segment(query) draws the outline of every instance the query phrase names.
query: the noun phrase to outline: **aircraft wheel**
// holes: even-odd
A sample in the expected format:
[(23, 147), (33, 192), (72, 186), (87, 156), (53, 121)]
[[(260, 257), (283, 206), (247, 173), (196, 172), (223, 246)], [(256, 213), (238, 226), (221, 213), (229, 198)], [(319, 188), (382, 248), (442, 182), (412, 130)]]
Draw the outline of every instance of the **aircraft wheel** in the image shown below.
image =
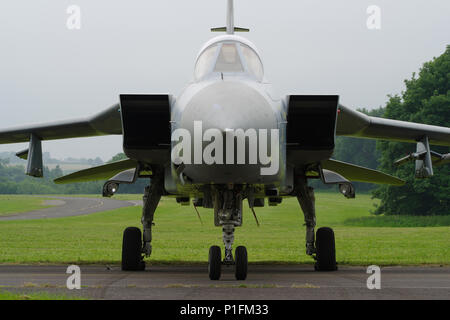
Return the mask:
[(334, 233), (332, 229), (327, 227), (323, 227), (318, 229), (316, 235), (316, 258), (315, 271), (333, 271), (337, 270), (337, 267), (335, 251), (335, 240)]
[(237, 280), (245, 280), (247, 276), (248, 264), (248, 257), (246, 248), (243, 246), (238, 246), (235, 251), (235, 276)]
[(219, 280), (221, 275), (221, 267), (222, 263), (221, 258), (221, 251), (220, 247), (216, 246), (211, 246), (209, 250), (208, 271), (210, 280)]
[(139, 271), (145, 269), (145, 263), (142, 259), (142, 240), (141, 229), (134, 227), (129, 227), (124, 230), (123, 236), (122, 255), (122, 270), (127, 271)]

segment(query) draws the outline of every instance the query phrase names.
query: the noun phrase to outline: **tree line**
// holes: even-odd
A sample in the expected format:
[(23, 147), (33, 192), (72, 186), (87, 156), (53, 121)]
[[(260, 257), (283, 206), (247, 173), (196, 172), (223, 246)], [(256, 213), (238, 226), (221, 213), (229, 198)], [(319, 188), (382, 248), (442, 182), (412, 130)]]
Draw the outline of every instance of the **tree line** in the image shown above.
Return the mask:
[[(105, 181), (96, 181), (80, 183), (66, 184), (55, 184), (53, 180), (64, 175), (62, 170), (58, 164), (54, 169), (44, 168), (44, 178), (35, 178), (25, 175), (25, 167), (22, 165), (9, 165), (9, 160), (0, 159), (0, 194), (102, 194), (103, 185)], [(150, 183), (148, 179), (140, 179), (134, 184), (129, 185), (123, 184), (121, 185), (118, 193), (143, 193), (145, 185)], [(114, 158), (124, 158), (125, 154), (119, 154)]]

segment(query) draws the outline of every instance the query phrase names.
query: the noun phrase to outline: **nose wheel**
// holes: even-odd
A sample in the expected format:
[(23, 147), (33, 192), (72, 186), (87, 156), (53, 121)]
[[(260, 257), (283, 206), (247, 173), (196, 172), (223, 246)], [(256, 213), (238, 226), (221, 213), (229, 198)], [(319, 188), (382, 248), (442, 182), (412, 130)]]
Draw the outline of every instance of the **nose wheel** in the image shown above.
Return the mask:
[(222, 265), (234, 265), (235, 269), (235, 276), (236, 280), (245, 280), (247, 276), (248, 264), (248, 259), (247, 250), (244, 246), (240, 246), (236, 248), (235, 253), (235, 257), (233, 261), (229, 261), (226, 256), (223, 262), (222, 260), (220, 247), (216, 246), (211, 246), (209, 250), (208, 268), (208, 272), (210, 280), (219, 280), (221, 276), (221, 271)]
[(211, 246), (209, 250), (208, 269), (209, 276), (210, 280), (219, 280), (221, 275), (221, 267), (222, 263), (221, 258), (221, 251), (220, 247), (216, 246)]
[(240, 246), (236, 248), (235, 255), (235, 274), (236, 280), (245, 280), (247, 276), (248, 264), (247, 251), (245, 247), (244, 246)]

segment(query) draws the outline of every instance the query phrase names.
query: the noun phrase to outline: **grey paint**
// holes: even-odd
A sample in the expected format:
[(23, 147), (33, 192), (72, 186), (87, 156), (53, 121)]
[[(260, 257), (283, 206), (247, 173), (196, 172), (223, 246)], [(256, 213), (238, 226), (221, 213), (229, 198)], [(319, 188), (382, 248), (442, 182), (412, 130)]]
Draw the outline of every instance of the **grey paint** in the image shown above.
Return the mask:
[(37, 177), (43, 177), (43, 166), (42, 149), (41, 138), (34, 133), (30, 133), (30, 142), (28, 152), (27, 161), (27, 165), (26, 174), (30, 176)]
[(350, 136), (365, 138), (390, 140), (415, 143), (420, 140), (425, 136), (428, 136), (430, 143), (436, 145), (450, 146), (450, 128), (415, 123), (395, 120), (373, 117), (368, 116), (360, 112), (351, 109), (340, 104), (340, 112), (338, 116), (337, 131), (337, 135)]
[(115, 104), (109, 108), (93, 116), (74, 120), (63, 121), (40, 124), (28, 126), (22, 126), (0, 130), (0, 144), (23, 142), (29, 141), (31, 133), (35, 134), (42, 140), (47, 140), (64, 139), (78, 137), (86, 137), (117, 134), (122, 134), (122, 128), (120, 120), (119, 105)]

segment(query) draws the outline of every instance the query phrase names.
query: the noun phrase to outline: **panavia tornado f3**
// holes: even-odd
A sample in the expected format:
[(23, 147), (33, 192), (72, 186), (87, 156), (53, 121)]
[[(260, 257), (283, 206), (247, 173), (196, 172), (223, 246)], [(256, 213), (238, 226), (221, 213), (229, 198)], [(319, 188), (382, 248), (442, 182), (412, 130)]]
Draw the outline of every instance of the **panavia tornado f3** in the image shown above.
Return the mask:
[(212, 246), (209, 251), (209, 278), (219, 280), (223, 265), (234, 265), (236, 279), (243, 280), (247, 277), (247, 249), (241, 245), (232, 251), (235, 228), (243, 224), (242, 208), (245, 198), (254, 215), (254, 207), (263, 207), (267, 198), (269, 206), (281, 204), (284, 197), (296, 196), (304, 215), (306, 227), (306, 253), (315, 258), (315, 270), (336, 270), (334, 231), (330, 228), (320, 228), (315, 232), (316, 221), (314, 189), (307, 184), (310, 179), (319, 179), (326, 184), (337, 184), (341, 193), (349, 199), (355, 196), (353, 181), (395, 185), (405, 184), (402, 180), (381, 172), (331, 159), (334, 150), (336, 135), (417, 143), (417, 151), (399, 160), (398, 164), (411, 160), (416, 162), (415, 174), (418, 179), (433, 176), (433, 166), (450, 163), (450, 154), (439, 154), (430, 150), (430, 145), (450, 146), (450, 128), (371, 117), (342, 105), (337, 95), (288, 95), (280, 98), (273, 94), (271, 84), (266, 80), (260, 55), (254, 44), (235, 33), (250, 30), (234, 26), (233, 0), (228, 0), (227, 26), (210, 29), (224, 34), (213, 38), (202, 47), (196, 59), (194, 78), (177, 98), (169, 94), (120, 94), (119, 103), (91, 117), (76, 120), (15, 128), (0, 131), (0, 143), (29, 142), (29, 148), (16, 154), (27, 160), (26, 174), (36, 177), (43, 177), (42, 147), (40, 142), (46, 140), (107, 135), (123, 135), (123, 151), (129, 159), (80, 171), (56, 179), (55, 183), (69, 183), (96, 180), (107, 180), (103, 188), (103, 196), (110, 197), (118, 190), (120, 184), (134, 183), (138, 178), (147, 178), (150, 182), (143, 196), (142, 228), (126, 228), (123, 235), (122, 270), (143, 270), (145, 266), (143, 258), (151, 255), (152, 228), (155, 211), (162, 196), (173, 196), (182, 205), (189, 204), (191, 198), (195, 207), (213, 208), (215, 225), (223, 229), (224, 256), (219, 246)]

